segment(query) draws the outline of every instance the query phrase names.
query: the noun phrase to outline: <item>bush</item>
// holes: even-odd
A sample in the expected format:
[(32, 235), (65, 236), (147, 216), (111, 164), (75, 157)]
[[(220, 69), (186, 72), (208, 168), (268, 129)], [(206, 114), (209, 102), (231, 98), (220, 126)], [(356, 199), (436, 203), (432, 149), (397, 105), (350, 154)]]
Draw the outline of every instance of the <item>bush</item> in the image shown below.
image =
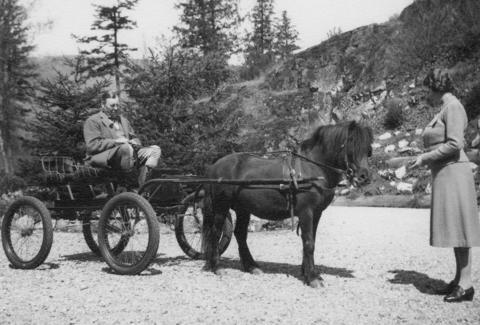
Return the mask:
[(467, 95), (465, 99), (465, 108), (467, 115), (469, 121), (476, 118), (480, 113), (480, 82), (473, 87)]
[(387, 111), (385, 118), (384, 123), (385, 128), (390, 129), (394, 129), (400, 127), (403, 123), (405, 119), (404, 117), (403, 110), (403, 106), (401, 101), (397, 99), (390, 99), (392, 100), (388, 100), (385, 104), (385, 109), (386, 107)]
[(26, 188), (26, 183), (22, 178), (12, 174), (6, 174), (4, 170), (0, 171), (0, 195), (15, 192), (23, 189)]

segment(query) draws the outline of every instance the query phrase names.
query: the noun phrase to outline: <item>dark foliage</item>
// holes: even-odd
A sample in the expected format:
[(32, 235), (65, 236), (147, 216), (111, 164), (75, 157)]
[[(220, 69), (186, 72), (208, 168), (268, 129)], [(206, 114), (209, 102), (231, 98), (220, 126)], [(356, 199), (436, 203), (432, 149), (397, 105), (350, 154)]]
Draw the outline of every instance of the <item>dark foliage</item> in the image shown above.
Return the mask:
[(204, 165), (212, 162), (216, 159), (238, 148), (237, 134), (240, 124), (241, 113), (239, 113), (235, 101), (223, 108), (218, 104), (215, 96), (194, 102), (194, 99), (205, 91), (205, 85), (203, 60), (198, 60), (194, 53), (181, 49), (170, 47), (163, 52), (154, 54), (142, 65), (130, 66), (130, 77), (126, 79), (126, 90), (131, 100), (129, 112), (134, 128), (145, 144), (159, 144), (162, 149), (162, 162), (169, 167), (182, 169), (186, 172), (202, 174), (204, 170)]
[(384, 123), (385, 128), (390, 129), (394, 129), (400, 127), (403, 123), (405, 119), (404, 115), (402, 102), (399, 100), (390, 99), (385, 103), (385, 107), (387, 111), (385, 116)]
[(17, 191), (26, 188), (27, 185), (23, 178), (20, 177), (12, 174), (8, 174), (6, 173), (2, 170), (1, 172), (0, 170), (0, 195), (3, 194)]
[(13, 163), (14, 150), (17, 146), (15, 132), (22, 126), (23, 120), (28, 113), (27, 104), (33, 92), (32, 78), (35, 76), (34, 67), (30, 62), (28, 58), (33, 48), (28, 39), (27, 12), (24, 6), (17, 0), (5, 0), (0, 2), (0, 163), (7, 172), (12, 172), (14, 168)]
[(40, 80), (39, 93), (36, 98), (38, 108), (35, 113), (35, 118), (29, 123), (28, 128), (31, 135), (25, 139), (25, 143), (32, 151), (32, 155), (59, 155), (70, 156), (77, 160), (82, 160), (85, 156), (83, 133), (83, 124), (85, 120), (93, 111), (98, 110), (101, 96), (109, 86), (109, 82), (103, 79), (94, 80), (86, 77), (78, 71), (82, 65), (82, 58), (78, 56), (76, 60), (67, 61), (66, 64), (73, 68), (71, 74), (58, 72), (54, 80)]
[(255, 77), (269, 65), (274, 62), (274, 51), (273, 47), (274, 41), (273, 14), (274, 13), (273, 0), (257, 0), (251, 14), (251, 21), (253, 28), (252, 32), (247, 35), (245, 40), (246, 46), (245, 62), (247, 70), (247, 75), (248, 79)]
[(182, 11), (180, 17), (181, 24), (174, 27), (179, 39), (179, 44), (182, 48), (197, 53), (199, 64), (203, 66), (202, 72), (204, 80), (203, 85), (208, 84), (214, 89), (218, 87), (229, 78), (228, 61), (231, 55), (237, 52), (239, 47), (238, 28), (242, 19), (239, 14), (237, 0), (182, 0), (175, 6)]
[(464, 101), (465, 103), (465, 108), (467, 115), (469, 121), (476, 118), (480, 115), (480, 83), (478, 83), (469, 91)]

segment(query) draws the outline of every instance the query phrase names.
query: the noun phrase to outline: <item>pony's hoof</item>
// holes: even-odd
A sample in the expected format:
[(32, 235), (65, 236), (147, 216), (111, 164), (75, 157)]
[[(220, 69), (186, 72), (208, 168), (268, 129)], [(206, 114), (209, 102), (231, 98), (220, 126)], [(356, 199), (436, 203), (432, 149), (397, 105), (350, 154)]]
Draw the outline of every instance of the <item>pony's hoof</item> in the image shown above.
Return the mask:
[(254, 267), (250, 269), (249, 272), (250, 273), (254, 275), (260, 275), (264, 273), (261, 269), (257, 267)]
[(323, 280), (319, 279), (315, 279), (313, 280), (309, 283), (309, 285), (310, 287), (315, 288), (323, 288), (324, 286)]
[(216, 273), (216, 269), (213, 267), (209, 265), (204, 265), (202, 269), (202, 271), (207, 272), (211, 272)]
[(222, 276), (227, 274), (225, 273), (227, 273), (225, 269), (221, 268), (218, 269), (213, 272), (218, 276)]

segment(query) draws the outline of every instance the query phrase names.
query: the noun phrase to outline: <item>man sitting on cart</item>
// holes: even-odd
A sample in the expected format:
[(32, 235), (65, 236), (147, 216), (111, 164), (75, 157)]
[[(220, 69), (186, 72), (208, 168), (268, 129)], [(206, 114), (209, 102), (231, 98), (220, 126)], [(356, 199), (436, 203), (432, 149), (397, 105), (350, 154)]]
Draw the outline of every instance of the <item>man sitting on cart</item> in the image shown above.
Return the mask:
[(140, 166), (138, 182), (141, 186), (145, 181), (150, 169), (156, 167), (161, 155), (161, 150), (159, 146), (154, 145), (146, 147), (142, 147), (140, 140), (137, 138), (129, 122), (122, 114), (119, 104), (118, 98), (114, 95), (106, 93), (102, 98), (102, 102), (101, 111), (91, 116), (85, 121), (83, 130), (87, 154), (86, 162), (93, 167), (107, 168), (129, 172), (136, 166)]

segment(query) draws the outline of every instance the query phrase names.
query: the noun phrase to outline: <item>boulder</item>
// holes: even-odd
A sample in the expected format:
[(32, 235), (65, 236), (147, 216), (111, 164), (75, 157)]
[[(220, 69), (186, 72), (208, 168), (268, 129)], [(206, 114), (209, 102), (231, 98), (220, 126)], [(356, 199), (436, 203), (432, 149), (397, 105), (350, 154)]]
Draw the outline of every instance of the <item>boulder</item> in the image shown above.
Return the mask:
[(396, 147), (394, 144), (393, 144), (386, 146), (384, 150), (385, 153), (387, 153), (395, 151)]
[(386, 170), (379, 170), (377, 173), (378, 175), (384, 179), (389, 180), (393, 179), (395, 175), (393, 171), (389, 169), (384, 169)]
[(400, 149), (403, 148), (407, 147), (409, 143), (406, 139), (403, 139), (398, 142), (398, 146)]
[(377, 138), (380, 140), (386, 140), (392, 137), (392, 134), (388, 132), (384, 133)]
[(401, 168), (396, 169), (394, 173), (396, 178), (401, 180), (402, 179), (406, 176), (407, 172), (405, 165), (403, 166), (399, 167)]
[(408, 183), (404, 182), (399, 182), (396, 186), (396, 188), (399, 193), (406, 194), (412, 194), (413, 192), (413, 184)]

